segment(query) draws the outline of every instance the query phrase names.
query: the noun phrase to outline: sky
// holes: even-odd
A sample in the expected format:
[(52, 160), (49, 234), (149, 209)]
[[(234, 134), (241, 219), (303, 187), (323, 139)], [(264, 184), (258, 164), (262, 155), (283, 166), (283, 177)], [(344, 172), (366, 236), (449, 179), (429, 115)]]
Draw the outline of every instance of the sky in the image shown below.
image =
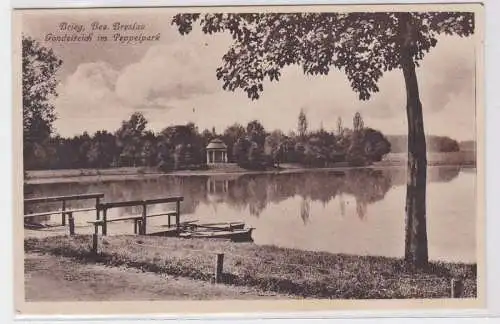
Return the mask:
[[(259, 100), (251, 101), (243, 91), (228, 92), (222, 89), (222, 82), (216, 79), (216, 71), (232, 41), (227, 34), (205, 35), (197, 28), (189, 35), (182, 37), (170, 23), (172, 14), (158, 11), (154, 13), (125, 11), (121, 13), (101, 11), (92, 13), (75, 11), (51, 13), (34, 11), (24, 14), (22, 24), (23, 33), (37, 39), (50, 48), (64, 61), (57, 75), (59, 82), (57, 90), (59, 94), (53, 101), (58, 118), (54, 124), (56, 132), (63, 136), (73, 136), (86, 131), (90, 133), (100, 130), (114, 131), (136, 111), (142, 112), (148, 120), (148, 128), (158, 132), (167, 126), (194, 122), (201, 130), (214, 127), (219, 133), (235, 122), (245, 125), (251, 120), (259, 119), (267, 130), (280, 129), (286, 132), (297, 129), (297, 118), (301, 109), (306, 113), (311, 131), (322, 127), (326, 130), (336, 130), (337, 117), (342, 117), (345, 126), (351, 126), (354, 113), (361, 112), (365, 126), (377, 129), (386, 134), (407, 134), (404, 80), (400, 69), (386, 73), (379, 82), (380, 91), (367, 101), (360, 101), (342, 72), (334, 70), (327, 76), (305, 76), (299, 67), (294, 66), (284, 69), (280, 82), (265, 82), (263, 94)], [(458, 140), (470, 140), (475, 138), (475, 39), (452, 36), (444, 36), (439, 39), (437, 47), (427, 54), (417, 72), (423, 108), (426, 134), (449, 136)], [(134, 44), (91, 42), (61, 43), (44, 41), (45, 34), (63, 35), (58, 25), (62, 22), (83, 24), (88, 32), (93, 21), (110, 25), (116, 22), (129, 24), (134, 22), (145, 25), (144, 34), (160, 34), (160, 40)], [(115, 32), (99, 32), (112, 36)]]

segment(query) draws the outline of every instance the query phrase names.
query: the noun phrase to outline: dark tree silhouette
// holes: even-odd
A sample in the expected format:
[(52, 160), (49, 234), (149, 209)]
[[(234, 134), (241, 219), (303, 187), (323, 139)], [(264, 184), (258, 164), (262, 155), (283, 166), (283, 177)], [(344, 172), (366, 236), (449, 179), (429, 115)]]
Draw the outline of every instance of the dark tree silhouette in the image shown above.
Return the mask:
[(57, 84), (56, 74), (63, 61), (56, 56), (53, 50), (45, 47), (32, 38), (23, 36), (22, 43), (22, 80), (23, 114), (23, 134), (24, 144), (23, 151), (25, 163), (27, 167), (39, 167), (40, 157), (48, 155), (46, 150), (49, 138), (53, 130), (52, 125), (56, 118), (53, 105), (49, 100), (57, 96), (56, 88)]
[(227, 146), (227, 150), (230, 162), (234, 162), (235, 160), (233, 153), (233, 147), (237, 140), (245, 136), (246, 132), (245, 128), (241, 125), (237, 123), (236, 123), (232, 125), (228, 127), (227, 127), (222, 136), (222, 138), (224, 142)]
[(250, 140), (257, 143), (261, 148), (264, 144), (264, 143), (266, 136), (266, 132), (264, 126), (257, 120), (253, 120), (248, 123), (246, 128), (246, 132), (249, 139)]
[(307, 118), (305, 113), (302, 108), (301, 110), (298, 117), (298, 127), (297, 132), (298, 130), (299, 137), (303, 138), (307, 133), (308, 125)]
[(338, 117), (337, 122), (337, 135), (340, 136), (342, 135), (344, 127), (343, 126), (343, 122), (341, 117)]
[(244, 90), (250, 99), (258, 99), (263, 90), (263, 80), (278, 81), (285, 66), (300, 65), (306, 75), (327, 75), (333, 67), (341, 70), (346, 74), (353, 90), (358, 93), (361, 100), (368, 100), (371, 94), (379, 91), (377, 83), (385, 71), (401, 68), (404, 78), (407, 98), (406, 107), (408, 123), (408, 174), (406, 208), (405, 261), (415, 266), (425, 266), (428, 261), (426, 218), (426, 187), (427, 167), (426, 146), (422, 108), (415, 68), (429, 50), (436, 46), (438, 34), (454, 34), (460, 36), (468, 36), (474, 32), (474, 14), (465, 12), (376, 12), (372, 13), (302, 13), (188, 14), (177, 14), (172, 21), (182, 35), (192, 31), (194, 22), (200, 23), (203, 33), (230, 32), (234, 42), (223, 57), (223, 65), (216, 70), (216, 77), (223, 81), (223, 89), (233, 91), (239, 88)]
[(362, 118), (360, 113), (358, 112), (356, 112), (353, 118), (353, 129), (355, 132), (359, 132), (363, 129), (364, 125), (364, 123), (363, 118)]
[(121, 150), (121, 162), (128, 166), (136, 166), (141, 158), (141, 152), (143, 144), (142, 141), (147, 125), (147, 121), (142, 113), (136, 112), (127, 120), (122, 122), (122, 126), (117, 130), (115, 135), (117, 139), (117, 143)]

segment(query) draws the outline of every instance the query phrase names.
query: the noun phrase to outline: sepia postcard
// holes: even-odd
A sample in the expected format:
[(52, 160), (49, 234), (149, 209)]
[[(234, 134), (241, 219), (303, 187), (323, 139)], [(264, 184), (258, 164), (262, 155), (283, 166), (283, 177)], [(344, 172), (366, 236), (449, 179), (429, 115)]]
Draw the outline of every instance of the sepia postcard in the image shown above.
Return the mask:
[(168, 314), (383, 310), (476, 309), (485, 308), (483, 81), (483, 8), (480, 4), (444, 5), (357, 5), (24, 9), (13, 10), (14, 165), (15, 313), (25, 315)]

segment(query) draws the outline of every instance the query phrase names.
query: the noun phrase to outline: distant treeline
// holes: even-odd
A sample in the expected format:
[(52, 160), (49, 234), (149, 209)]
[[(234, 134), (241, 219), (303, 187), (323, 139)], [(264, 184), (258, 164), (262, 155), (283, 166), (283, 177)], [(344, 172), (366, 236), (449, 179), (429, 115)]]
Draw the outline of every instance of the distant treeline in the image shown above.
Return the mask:
[(468, 140), (470, 141), (463, 141), (459, 143), (460, 149), (460, 151), (476, 151), (476, 142), (474, 141)]
[[(459, 142), (449, 137), (445, 136), (428, 135), (426, 136), (427, 146), (427, 152), (447, 152), (470, 151), (475, 151), (475, 141), (469, 141)], [(391, 153), (398, 153), (407, 152), (407, 135), (387, 135), (386, 137), (391, 144)]]
[(65, 138), (58, 135), (49, 137), (45, 140), (30, 141), (30, 150), (24, 150), (24, 166), (26, 170), (47, 169), (98, 168), (123, 167), (157, 167), (164, 171), (184, 169), (206, 169), (206, 153), (205, 148), (214, 138), (219, 138), (227, 145), (228, 161), (249, 169), (262, 169), (279, 167), (280, 163), (299, 163), (306, 166), (326, 166), (334, 163), (343, 162), (349, 165), (367, 165), (381, 160), (383, 156), (391, 151), (391, 145), (381, 132), (365, 126), (359, 112), (354, 115), (352, 128), (343, 127), (342, 119), (338, 119), (336, 132), (330, 132), (322, 129), (315, 131), (307, 131), (307, 116), (301, 111), (298, 120), (297, 132), (291, 132), (285, 135), (282, 131), (276, 130), (268, 132), (260, 122), (256, 120), (250, 122), (245, 126), (236, 123), (228, 127), (220, 134), (215, 131), (206, 129), (200, 132), (195, 124), (169, 126), (157, 134), (147, 129), (147, 119), (140, 113), (135, 113), (114, 132), (98, 131), (92, 135), (85, 132), (77, 137)]

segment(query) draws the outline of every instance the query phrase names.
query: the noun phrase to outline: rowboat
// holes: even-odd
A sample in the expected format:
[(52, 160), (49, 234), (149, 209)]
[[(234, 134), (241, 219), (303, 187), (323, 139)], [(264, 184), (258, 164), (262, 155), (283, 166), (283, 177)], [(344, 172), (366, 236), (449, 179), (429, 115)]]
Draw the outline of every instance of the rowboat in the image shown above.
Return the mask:
[(230, 239), (231, 241), (235, 241), (239, 242), (244, 241), (253, 241), (251, 234), (252, 234), (253, 228), (248, 228), (246, 229), (240, 229), (229, 231), (199, 231), (183, 232), (179, 234), (179, 237), (186, 238), (197, 238), (226, 239)]
[[(188, 227), (192, 225), (197, 222), (199, 221), (197, 220), (192, 220), (188, 221), (180, 222), (179, 225), (180, 228)], [(168, 227), (173, 228), (177, 226), (174, 224), (170, 225), (162, 225), (162, 227)]]
[(245, 228), (245, 222), (213, 223), (197, 224), (197, 220), (180, 223), (178, 228), (173, 226), (164, 231), (149, 234), (149, 235), (160, 236), (165, 236), (187, 238), (202, 238), (225, 239), (229, 239), (233, 241), (253, 241), (251, 235), (254, 228)]
[(244, 229), (245, 225), (245, 223), (241, 222), (230, 222), (228, 223), (218, 223), (196, 224), (189, 224), (187, 227), (192, 230), (200, 229), (204, 229), (216, 231), (226, 231), (239, 230)]

